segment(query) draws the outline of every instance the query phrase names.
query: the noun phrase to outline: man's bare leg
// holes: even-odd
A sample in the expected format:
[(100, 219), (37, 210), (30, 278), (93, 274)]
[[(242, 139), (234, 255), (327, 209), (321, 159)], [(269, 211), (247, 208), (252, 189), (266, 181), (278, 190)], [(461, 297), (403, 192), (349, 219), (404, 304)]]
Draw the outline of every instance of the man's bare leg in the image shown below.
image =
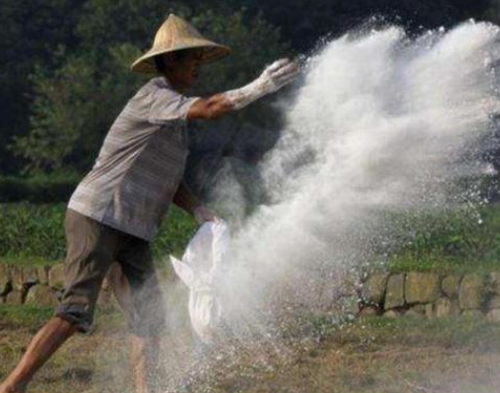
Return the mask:
[(25, 391), (28, 384), (37, 370), (41, 368), (47, 361), (67, 339), (73, 335), (77, 330), (75, 325), (59, 317), (53, 317), (46, 325), (39, 330), (30, 343), (20, 362), (0, 387), (0, 393), (21, 393)]
[(132, 346), (130, 362), (134, 385), (135, 389), (135, 393), (154, 393), (158, 384), (157, 378), (159, 355), (159, 338), (143, 338), (132, 334), (131, 339)]

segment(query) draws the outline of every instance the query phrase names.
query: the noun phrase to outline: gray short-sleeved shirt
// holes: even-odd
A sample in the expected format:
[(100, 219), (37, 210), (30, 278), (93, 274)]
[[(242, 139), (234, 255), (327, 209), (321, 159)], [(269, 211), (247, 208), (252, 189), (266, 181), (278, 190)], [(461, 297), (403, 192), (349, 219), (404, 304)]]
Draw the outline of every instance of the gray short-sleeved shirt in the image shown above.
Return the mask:
[(81, 182), (70, 199), (68, 208), (119, 230), (149, 241), (154, 237), (163, 218), (167, 211), (183, 175), (188, 152), (187, 139), (186, 119), (189, 108), (198, 98), (188, 98), (174, 91), (167, 79), (160, 77), (153, 79), (143, 86), (128, 103), (115, 121), (105, 139), (94, 167)]

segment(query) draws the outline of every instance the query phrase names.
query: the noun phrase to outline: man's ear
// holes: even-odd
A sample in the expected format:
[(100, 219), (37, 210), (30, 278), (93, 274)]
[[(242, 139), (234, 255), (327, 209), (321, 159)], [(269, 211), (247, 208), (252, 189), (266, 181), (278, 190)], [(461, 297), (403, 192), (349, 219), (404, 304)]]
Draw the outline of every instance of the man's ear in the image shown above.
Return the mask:
[(170, 256), (171, 262), (174, 268), (174, 270), (179, 277), (184, 283), (186, 285), (190, 288), (192, 287), (194, 279), (194, 274), (192, 268), (188, 265), (172, 256)]

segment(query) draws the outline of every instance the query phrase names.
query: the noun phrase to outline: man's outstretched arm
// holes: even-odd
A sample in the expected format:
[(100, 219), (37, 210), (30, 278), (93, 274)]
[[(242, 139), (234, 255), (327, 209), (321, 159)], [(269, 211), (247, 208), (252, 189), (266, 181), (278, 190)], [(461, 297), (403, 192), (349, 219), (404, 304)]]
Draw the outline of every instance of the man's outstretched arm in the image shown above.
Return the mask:
[(275, 62), (266, 68), (262, 74), (255, 80), (249, 84), (241, 88), (222, 93), (217, 94), (209, 98), (197, 100), (191, 107), (187, 116), (187, 120), (200, 119), (214, 119), (222, 116), (234, 110), (238, 110), (264, 96), (272, 93), (280, 89), (287, 84), (294, 80), (298, 73), (298, 68), (296, 63), (287, 59), (283, 59)]

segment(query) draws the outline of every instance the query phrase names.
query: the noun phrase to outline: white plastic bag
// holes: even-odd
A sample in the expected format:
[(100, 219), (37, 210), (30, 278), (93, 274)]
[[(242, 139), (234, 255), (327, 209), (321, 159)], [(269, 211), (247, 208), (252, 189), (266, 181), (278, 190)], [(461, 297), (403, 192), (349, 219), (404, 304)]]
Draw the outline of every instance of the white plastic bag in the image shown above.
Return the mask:
[(181, 261), (172, 256), (170, 258), (176, 273), (188, 287), (190, 291), (189, 298), (189, 313), (193, 329), (202, 341), (207, 343), (213, 340), (222, 315), (222, 306), (217, 291), (217, 279), (225, 261), (230, 241), (229, 227), (223, 220), (217, 220), (204, 223), (190, 242)]

